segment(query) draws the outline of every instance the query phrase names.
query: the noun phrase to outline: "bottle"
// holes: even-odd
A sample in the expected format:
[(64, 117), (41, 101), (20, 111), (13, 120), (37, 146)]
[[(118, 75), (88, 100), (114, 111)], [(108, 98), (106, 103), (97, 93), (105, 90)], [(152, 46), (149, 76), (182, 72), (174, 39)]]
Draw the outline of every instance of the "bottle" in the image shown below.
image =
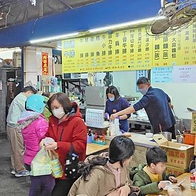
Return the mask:
[(192, 191), (193, 190), (195, 189), (195, 176), (190, 176), (190, 182)]
[(110, 136), (110, 131), (111, 130), (107, 129), (106, 134), (108, 136)]
[(92, 138), (91, 129), (89, 129), (88, 132), (87, 139), (87, 143), (92, 143)]

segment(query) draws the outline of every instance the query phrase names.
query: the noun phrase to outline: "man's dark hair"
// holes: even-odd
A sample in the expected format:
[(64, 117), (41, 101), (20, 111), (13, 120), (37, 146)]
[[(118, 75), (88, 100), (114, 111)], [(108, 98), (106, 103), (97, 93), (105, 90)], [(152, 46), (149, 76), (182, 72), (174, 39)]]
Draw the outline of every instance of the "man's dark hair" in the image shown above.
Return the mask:
[(150, 82), (148, 78), (144, 77), (140, 77), (137, 81), (136, 85), (137, 83), (137, 85), (144, 84), (149, 84)]
[(44, 96), (48, 98), (50, 97), (50, 92), (44, 92), (43, 91), (42, 96)]
[(155, 147), (149, 148), (148, 149), (146, 153), (146, 158), (147, 164), (149, 167), (151, 163), (155, 164), (155, 165), (160, 162), (162, 162), (166, 163), (167, 161), (167, 155), (165, 151), (158, 147), (154, 146)]
[(52, 112), (51, 107), (52, 102), (55, 100), (57, 100), (62, 106), (65, 113), (66, 114), (70, 112), (71, 112), (72, 108), (72, 104), (70, 100), (66, 94), (64, 93), (58, 92), (60, 93), (53, 94), (50, 98), (47, 103), (49, 108), (50, 112)]
[(28, 86), (24, 87), (23, 91), (24, 93), (30, 91), (34, 94), (38, 93), (37, 92), (37, 90), (32, 86)]

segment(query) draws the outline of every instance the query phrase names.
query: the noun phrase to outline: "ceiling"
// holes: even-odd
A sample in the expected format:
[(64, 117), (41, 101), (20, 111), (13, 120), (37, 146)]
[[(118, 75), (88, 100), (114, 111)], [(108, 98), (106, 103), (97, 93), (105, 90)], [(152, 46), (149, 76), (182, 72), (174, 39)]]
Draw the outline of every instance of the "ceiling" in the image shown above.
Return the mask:
[(52, 14), (62, 12), (80, 7), (84, 6), (88, 4), (94, 3), (103, 0), (0, 0), (0, 28), (4, 28), (6, 27), (16, 25), (14, 24), (24, 23), (32, 19), (36, 19)]

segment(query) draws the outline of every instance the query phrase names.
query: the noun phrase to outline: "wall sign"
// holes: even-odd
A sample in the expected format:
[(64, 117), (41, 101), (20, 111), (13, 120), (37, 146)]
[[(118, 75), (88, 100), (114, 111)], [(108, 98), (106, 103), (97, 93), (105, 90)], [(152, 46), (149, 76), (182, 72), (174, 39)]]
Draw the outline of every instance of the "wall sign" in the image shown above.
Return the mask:
[(147, 34), (146, 27), (141, 27), (124, 30), (116, 31), (112, 33), (107, 33), (72, 39), (62, 41), (62, 68), (63, 73), (98, 72), (112, 71), (135, 70), (148, 70), (154, 67), (189, 65), (196, 65), (196, 22), (182, 31), (172, 35), (156, 36), (151, 36)]
[(196, 83), (196, 66), (174, 66), (173, 71), (173, 82), (176, 83)]
[(67, 40), (62, 41), (62, 59), (63, 73), (91, 72), (106, 71), (114, 71), (150, 69), (152, 64), (151, 59), (152, 49), (150, 40), (149, 36), (145, 32), (145, 28), (140, 28), (136, 29), (132, 29), (120, 31), (117, 31), (111, 34), (103, 34), (95, 35), (88, 37), (79, 38)]
[(48, 75), (49, 73), (49, 68), (48, 57), (48, 53), (44, 52), (42, 52), (42, 75)]
[(173, 74), (172, 76), (173, 67), (155, 67), (157, 68), (152, 68), (151, 73), (151, 82), (154, 83), (171, 83), (173, 80)]

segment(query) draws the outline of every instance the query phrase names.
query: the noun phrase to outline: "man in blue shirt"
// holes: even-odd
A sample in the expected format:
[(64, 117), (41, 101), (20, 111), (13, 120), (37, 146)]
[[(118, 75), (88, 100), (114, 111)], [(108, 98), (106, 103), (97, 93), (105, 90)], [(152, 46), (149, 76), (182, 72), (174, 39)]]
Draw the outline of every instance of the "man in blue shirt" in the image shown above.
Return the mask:
[(148, 79), (144, 77), (142, 77), (138, 79), (137, 84), (139, 90), (143, 95), (143, 96), (137, 103), (130, 107), (114, 114), (111, 117), (112, 120), (116, 118), (118, 116), (126, 114), (130, 114), (143, 108), (144, 108), (147, 114), (151, 124), (154, 130), (154, 133), (160, 133), (161, 129), (163, 130), (161, 131), (167, 131), (172, 133), (172, 137), (174, 140), (175, 136), (175, 124), (176, 122), (171, 110), (172, 105), (171, 104), (171, 100), (167, 94), (162, 90), (157, 88), (152, 88)]

